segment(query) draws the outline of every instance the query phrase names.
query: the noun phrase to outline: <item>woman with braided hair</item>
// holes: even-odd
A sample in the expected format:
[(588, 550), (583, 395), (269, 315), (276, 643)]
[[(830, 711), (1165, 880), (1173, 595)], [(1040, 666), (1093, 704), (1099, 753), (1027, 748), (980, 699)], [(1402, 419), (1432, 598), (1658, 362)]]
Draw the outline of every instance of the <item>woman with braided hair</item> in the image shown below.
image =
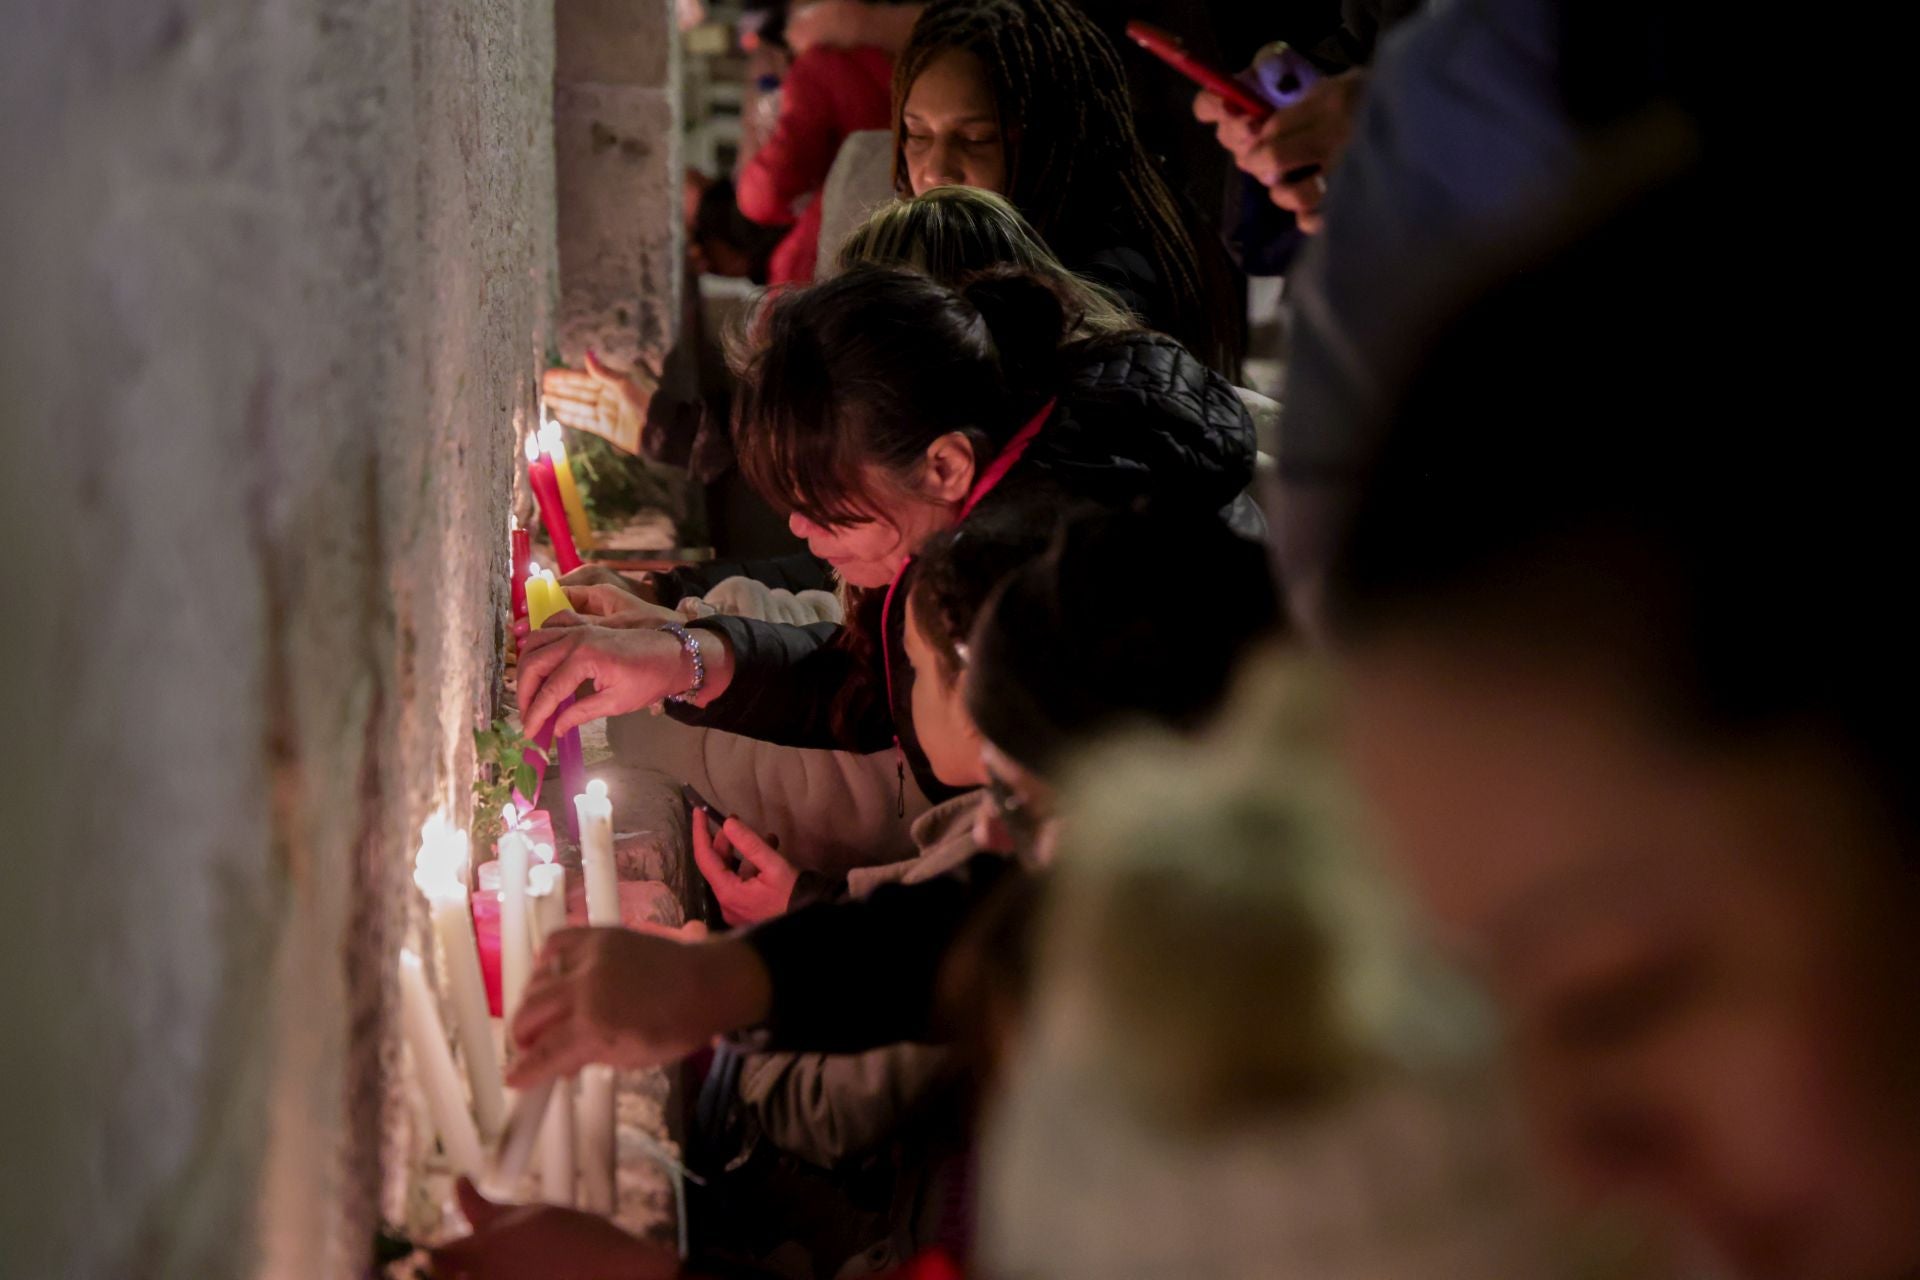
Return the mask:
[(896, 65), (894, 86), (895, 186), (903, 197), (948, 184), (986, 188), (1008, 197), (1068, 267), (1113, 289), (1149, 324), (1177, 338), (1212, 367), (1231, 374), (1237, 355), (1239, 326), (1225, 253), (1211, 242), (1195, 245), (1173, 194), (1137, 137), (1124, 73), (1115, 50), (1097, 26), (1068, 0), (934, 0), (924, 11)]

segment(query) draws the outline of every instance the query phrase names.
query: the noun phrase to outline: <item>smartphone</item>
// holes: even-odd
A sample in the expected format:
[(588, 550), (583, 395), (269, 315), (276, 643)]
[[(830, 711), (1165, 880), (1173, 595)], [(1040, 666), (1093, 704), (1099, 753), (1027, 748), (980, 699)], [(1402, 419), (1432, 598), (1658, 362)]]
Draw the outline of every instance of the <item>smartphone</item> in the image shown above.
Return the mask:
[(690, 811), (697, 809), (706, 812), (710, 832), (717, 834), (728, 818), (690, 784), (682, 784), (681, 791)]
[(1229, 74), (1211, 66), (1189, 52), (1179, 38), (1153, 25), (1133, 20), (1125, 28), (1127, 36), (1200, 86), (1218, 95), (1233, 109), (1256, 123), (1263, 121), (1276, 109)]

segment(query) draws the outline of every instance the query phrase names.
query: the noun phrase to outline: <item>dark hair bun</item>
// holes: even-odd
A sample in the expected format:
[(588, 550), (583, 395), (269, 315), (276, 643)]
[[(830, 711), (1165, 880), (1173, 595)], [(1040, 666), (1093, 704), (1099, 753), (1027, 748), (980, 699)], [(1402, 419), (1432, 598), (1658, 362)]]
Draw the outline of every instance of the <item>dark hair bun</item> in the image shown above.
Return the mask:
[(1069, 333), (1072, 321), (1066, 302), (1052, 283), (1017, 266), (1003, 265), (987, 269), (968, 278), (959, 288), (960, 295), (979, 312), (992, 338), (1008, 388), (1021, 392), (1051, 387), (1059, 364), (1058, 354)]

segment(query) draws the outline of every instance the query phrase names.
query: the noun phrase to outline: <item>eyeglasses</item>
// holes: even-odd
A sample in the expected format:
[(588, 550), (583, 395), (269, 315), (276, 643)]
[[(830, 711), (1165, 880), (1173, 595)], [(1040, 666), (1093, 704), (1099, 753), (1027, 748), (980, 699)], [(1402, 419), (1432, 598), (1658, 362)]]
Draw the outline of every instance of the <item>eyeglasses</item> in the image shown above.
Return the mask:
[(986, 789), (990, 799), (1009, 829), (1009, 833), (1020, 838), (1032, 837), (1041, 825), (1042, 818), (1028, 802), (1008, 781), (990, 769), (986, 773)]

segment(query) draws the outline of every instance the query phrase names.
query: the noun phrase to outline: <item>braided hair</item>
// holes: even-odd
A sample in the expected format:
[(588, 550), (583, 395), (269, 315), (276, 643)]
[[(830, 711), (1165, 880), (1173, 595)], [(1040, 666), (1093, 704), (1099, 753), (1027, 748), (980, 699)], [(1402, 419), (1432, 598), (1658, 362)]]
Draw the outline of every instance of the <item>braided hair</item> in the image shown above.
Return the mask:
[(1007, 197), (1070, 267), (1081, 267), (1075, 247), (1090, 230), (1110, 228), (1147, 255), (1169, 301), (1166, 330), (1215, 368), (1227, 368), (1234, 357), (1210, 301), (1217, 293), (1183, 224), (1175, 198), (1137, 137), (1125, 75), (1114, 47), (1096, 25), (1069, 0), (933, 0), (922, 14), (896, 65), (894, 86), (895, 188), (903, 197), (912, 195), (904, 151), (904, 110), (910, 87), (936, 58), (954, 48), (973, 53), (985, 65), (998, 107), (1006, 152)]

